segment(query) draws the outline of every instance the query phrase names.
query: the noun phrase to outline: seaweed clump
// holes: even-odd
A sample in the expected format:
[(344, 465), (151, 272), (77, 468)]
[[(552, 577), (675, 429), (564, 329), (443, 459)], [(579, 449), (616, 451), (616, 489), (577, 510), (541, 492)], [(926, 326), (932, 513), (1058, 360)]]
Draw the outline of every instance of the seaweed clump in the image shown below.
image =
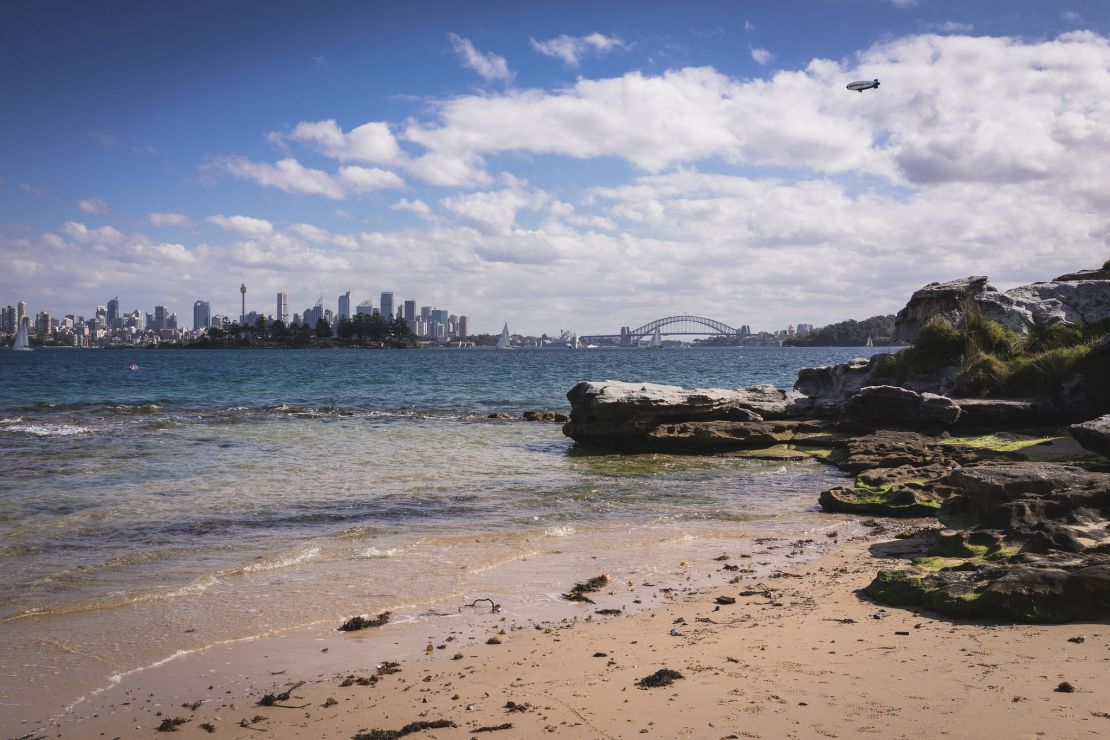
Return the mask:
[(583, 594), (599, 591), (607, 585), (610, 581), (610, 577), (607, 573), (591, 578), (584, 582), (578, 583), (567, 593), (561, 595), (564, 599), (594, 604), (595, 602)]
[(664, 668), (655, 672), (636, 681), (636, 686), (642, 689), (655, 688), (669, 686), (677, 680), (685, 678), (682, 674), (677, 671), (670, 669)]
[(356, 631), (364, 629), (381, 627), (389, 622), (391, 617), (391, 612), (385, 611), (372, 618), (357, 616), (348, 619), (337, 629), (340, 631)]
[(431, 729), (454, 728), (458, 726), (451, 720), (435, 720), (433, 721), (421, 721), (410, 723), (397, 730), (391, 730), (375, 729), (355, 734), (352, 740), (396, 740), (406, 735)]

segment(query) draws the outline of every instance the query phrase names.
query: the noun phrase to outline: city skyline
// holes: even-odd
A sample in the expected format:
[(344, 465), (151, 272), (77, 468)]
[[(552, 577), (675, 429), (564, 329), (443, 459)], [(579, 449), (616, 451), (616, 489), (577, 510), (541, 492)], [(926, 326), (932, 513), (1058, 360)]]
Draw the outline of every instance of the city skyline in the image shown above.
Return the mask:
[[(496, 332), (505, 321), (526, 334), (567, 326), (586, 334), (685, 312), (758, 327), (859, 318), (896, 311), (921, 281), (987, 274), (1000, 289), (1100, 263), (1110, 251), (1104, 192), (1110, 191), (1110, 111), (1087, 102), (1110, 98), (1110, 8), (1094, 0), (961, 3), (950, 0), (876, 0), (867, 3), (649, 4), (651, 13), (570, 1), (557, 9), (437, 3), (382, 8), (335, 0), (323, 11), (288, 2), (146, 4), (123, 0), (110, 15), (93, 3), (13, 1), (0, 31), (10, 109), (0, 153), (0, 295), (14, 295), (60, 314), (80, 312), (119, 292), (128, 306), (167, 304), (184, 317), (199, 296), (218, 314), (239, 316), (236, 288), (249, 281), (254, 310), (270, 313), (276, 292), (311, 284), (313, 294), (336, 296), (355, 285), (389, 286), (397, 296), (424, 295), (423, 304), (469, 306), (478, 332)], [(861, 94), (845, 89), (851, 80), (876, 78), (883, 86)]]

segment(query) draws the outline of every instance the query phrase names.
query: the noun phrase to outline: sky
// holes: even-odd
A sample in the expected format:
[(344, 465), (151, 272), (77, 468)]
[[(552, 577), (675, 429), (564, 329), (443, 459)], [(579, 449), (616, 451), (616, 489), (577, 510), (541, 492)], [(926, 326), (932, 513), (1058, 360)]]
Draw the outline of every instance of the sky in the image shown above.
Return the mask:
[[(276, 291), (287, 291), (292, 312), (350, 291), (356, 304), (385, 292), (471, 317), (476, 331), (496, 333), (506, 321), (514, 333), (610, 333), (669, 315), (691, 313), (758, 330), (892, 313), (923, 283), (986, 274), (1000, 290), (1101, 263), (1110, 256), (1110, 7), (1104, 0), (950, 2), (946, 0), (790, 0), (735, 2), (307, 2), (192, 0), (185, 2), (6, 0), (0, 14), (0, 306), (26, 300), (32, 312), (86, 315), (117, 295), (123, 311), (166, 305), (188, 326), (194, 300), (210, 300), (213, 313), (239, 315), (239, 283), (247, 284), (247, 310), (273, 313)], [(880, 88), (857, 94), (844, 87), (856, 79), (880, 79)]]

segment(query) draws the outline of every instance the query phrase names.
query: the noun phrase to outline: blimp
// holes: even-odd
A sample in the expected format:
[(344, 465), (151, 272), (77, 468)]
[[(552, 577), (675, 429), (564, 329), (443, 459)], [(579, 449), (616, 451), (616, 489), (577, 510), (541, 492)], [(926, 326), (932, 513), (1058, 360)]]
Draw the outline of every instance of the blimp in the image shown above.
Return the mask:
[(855, 81), (848, 84), (847, 89), (856, 91), (861, 93), (865, 90), (870, 89), (877, 89), (880, 84), (878, 78), (871, 81)]

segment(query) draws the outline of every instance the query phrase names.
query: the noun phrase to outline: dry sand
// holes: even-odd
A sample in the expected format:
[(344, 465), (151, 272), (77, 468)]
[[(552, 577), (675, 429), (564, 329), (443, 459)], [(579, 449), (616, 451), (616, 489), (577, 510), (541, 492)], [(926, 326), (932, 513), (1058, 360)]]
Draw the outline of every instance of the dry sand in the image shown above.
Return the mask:
[[(856, 595), (880, 566), (923, 546), (919, 540), (888, 540), (882, 537), (844, 542), (832, 554), (773, 577), (744, 576), (724, 587), (659, 594), (651, 585), (616, 583), (596, 595), (596, 605), (581, 604), (579, 618), (542, 626), (518, 624), (480, 607), (436, 625), (444, 633), (431, 636), (389, 627), (316, 639), (274, 638), (209, 650), (123, 680), (122, 685), (80, 704), (41, 737), (162, 737), (154, 728), (167, 719), (185, 719), (176, 732), (206, 738), (205, 722), (222, 738), (350, 738), (373, 729), (398, 730), (413, 722), (451, 721), (455, 728), (425, 729), (405, 736), (418, 739), (570, 737), (747, 738), (1033, 738), (1110, 737), (1110, 624), (1039, 626), (959, 622), (909, 610), (881, 607)], [(381, 676), (373, 685), (339, 686), (345, 675), (374, 676), (379, 661), (407, 655), (397, 672)], [(680, 672), (682, 678), (660, 688), (637, 688), (637, 680), (664, 668)], [(709, 555), (685, 567), (710, 571), (745, 562), (737, 552), (725, 563)], [(264, 693), (278, 693), (303, 680), (279, 706), (258, 706)], [(638, 613), (601, 617), (595, 609), (646, 608)], [(716, 596), (736, 597), (736, 604), (716, 606)], [(1071, 693), (1056, 690), (1063, 681), (1075, 688)]]

